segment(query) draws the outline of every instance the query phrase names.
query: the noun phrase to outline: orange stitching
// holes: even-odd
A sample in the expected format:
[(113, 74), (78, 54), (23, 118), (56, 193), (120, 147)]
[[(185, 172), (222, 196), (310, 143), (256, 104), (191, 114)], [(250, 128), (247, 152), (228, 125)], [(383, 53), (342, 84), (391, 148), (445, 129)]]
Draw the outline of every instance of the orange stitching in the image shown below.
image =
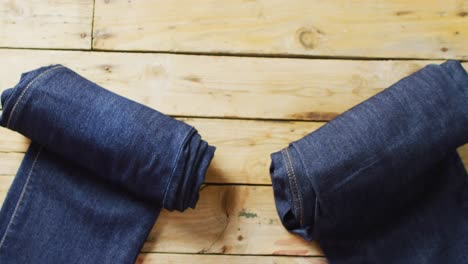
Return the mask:
[[(298, 199), (297, 196), (299, 196), (295, 194), (295, 190), (292, 188), (291, 184), (292, 178), (289, 169), (289, 165), (285, 158), (285, 154), (284, 153), (286, 152), (284, 148), (281, 152), (282, 152), (282, 156), (284, 164), (285, 164), (286, 170), (288, 177), (289, 187), (290, 185), (293, 201), (294, 201)], [(296, 207), (297, 207), (295, 202), (293, 203), (295, 211), (297, 210)], [(300, 202), (299, 200), (299, 204), (301, 208)], [(301, 215), (301, 212), (299, 212), (299, 215)], [(302, 222), (300, 218), (300, 223)]]
[(301, 227), (303, 224), (303, 217), (302, 200), (302, 196), (298, 187), (297, 180), (296, 182), (296, 177), (293, 165), (292, 164), (291, 158), (288, 150), (286, 148), (286, 152), (291, 168), (291, 169), (293, 173), (294, 184), (296, 188), (297, 193), (299, 197), (299, 201), (300, 217), (300, 221)]

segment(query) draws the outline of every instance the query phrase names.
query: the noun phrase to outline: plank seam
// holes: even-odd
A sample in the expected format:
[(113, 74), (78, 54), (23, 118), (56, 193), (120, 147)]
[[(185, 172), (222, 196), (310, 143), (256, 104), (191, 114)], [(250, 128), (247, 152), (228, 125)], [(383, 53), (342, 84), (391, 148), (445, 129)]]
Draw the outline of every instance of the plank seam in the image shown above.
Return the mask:
[(92, 17), (91, 24), (90, 41), (90, 50), (93, 50), (94, 34), (95, 11), (96, 4), (96, 0), (93, 0), (93, 4)]
[(117, 49), (113, 50), (107, 49), (99, 49), (93, 48), (91, 49), (53, 48), (17, 47), (4, 46), (0, 46), (0, 49), (9, 50), (33, 50), (56, 51), (82, 51), (93, 52), (124, 53), (147, 54), (163, 54), (186, 55), (203, 56), (226, 57), (264, 58), (291, 59), (304, 59), (308, 60), (312, 59), (321, 60), (341, 60), (348, 61), (352, 60), (369, 61), (429, 61), (436, 60), (443, 61), (453, 59), (463, 62), (468, 62), (468, 57), (456, 58), (432, 57), (372, 57), (350, 56), (336, 56), (314, 55), (279, 54), (246, 53), (223, 53), (201, 52), (197, 52), (179, 51), (175, 52), (171, 51), (164, 51), (154, 50), (150, 51), (140, 50), (133, 50)]

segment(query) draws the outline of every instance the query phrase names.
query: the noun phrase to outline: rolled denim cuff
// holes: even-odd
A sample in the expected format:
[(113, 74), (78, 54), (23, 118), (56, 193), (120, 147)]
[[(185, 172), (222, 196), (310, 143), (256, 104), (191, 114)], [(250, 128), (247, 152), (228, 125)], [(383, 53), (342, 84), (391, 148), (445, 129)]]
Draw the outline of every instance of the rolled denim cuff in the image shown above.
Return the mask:
[(103, 88), (61, 65), (52, 65), (22, 74), (20, 81), (15, 87), (4, 91), (0, 97), (4, 112), (0, 117), (0, 125), (16, 131), (31, 139), (31, 144), (13, 182), (0, 212), (0, 263), (64, 263), (71, 259), (78, 263), (134, 263), (142, 246), (162, 208), (181, 211), (189, 207), (194, 207), (198, 199), (199, 191), (215, 149), (202, 140), (196, 129), (187, 124)]
[(94, 172), (103, 179), (126, 189), (138, 197), (146, 199), (160, 206), (165, 206), (170, 210), (183, 210), (189, 207), (194, 207), (198, 199), (198, 192), (214, 154), (215, 148), (202, 140), (196, 129), (184, 123), (143, 105), (118, 95), (84, 78), (62, 65), (52, 65), (22, 74), (20, 81), (15, 87), (5, 90), (2, 95), (3, 114), (0, 118), (0, 125), (19, 132), (48, 149)]
[(194, 209), (199, 197), (199, 190), (204, 180), (206, 172), (215, 152), (215, 147), (207, 145), (196, 132), (196, 130), (192, 130), (186, 138), (186, 142), (180, 151), (177, 159), (175, 168), (168, 187), (163, 203), (164, 208), (171, 210), (177, 210), (182, 211), (189, 207)]
[(411, 206), (415, 206), (426, 193), (426, 187), (443, 179), (443, 174), (433, 174), (429, 178), (428, 171), (451, 155), (455, 149), (468, 141), (468, 102), (467, 97), (468, 75), (458, 61), (449, 61), (440, 65), (429, 65), (354, 107), (305, 137), (293, 143), (286, 149), (272, 155), (272, 164), (270, 170), (278, 213), (284, 226), (292, 232), (300, 235), (307, 240), (324, 238), (329, 239), (357, 236), (378, 223), (386, 223), (396, 214), (402, 214)]
[(308, 178), (306, 171), (299, 153), (294, 145), (290, 143), (290, 146), (277, 152), (271, 154), (270, 174), (272, 182), (276, 207), (280, 219), (284, 227), (291, 232), (299, 235), (309, 241), (313, 240), (315, 235), (314, 231), (316, 211), (318, 204), (316, 194), (312, 185)]

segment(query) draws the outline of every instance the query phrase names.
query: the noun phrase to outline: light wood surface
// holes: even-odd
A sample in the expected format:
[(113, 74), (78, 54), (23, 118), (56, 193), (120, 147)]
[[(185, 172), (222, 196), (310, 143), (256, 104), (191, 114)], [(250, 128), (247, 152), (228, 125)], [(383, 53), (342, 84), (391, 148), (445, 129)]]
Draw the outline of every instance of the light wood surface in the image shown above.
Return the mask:
[[(259, 58), (158, 54), (58, 51), (0, 50), (0, 74), (0, 91), (16, 84), (21, 73), (45, 65), (60, 63), (73, 69), (87, 78), (117, 93), (159, 110), (169, 115), (188, 116), (248, 118), (298, 120), (329, 120), (346, 110), (381, 91), (402, 78), (430, 63), (441, 63), (441, 61), (379, 61), (357, 60), (316, 60), (281, 58)], [(18, 61), (27, 61), (27, 63), (18, 63)], [(468, 68), (466, 62), (463, 67)]]
[[(209, 168), (206, 181), (212, 183), (231, 183), (270, 184), (269, 168), (270, 162), (270, 153), (277, 151), (285, 147), (292, 141), (297, 140), (316, 129), (324, 123), (306, 122), (282, 122), (214, 119), (180, 118), (184, 121), (194, 126), (206, 140), (217, 147), (216, 154)], [(29, 144), (28, 139), (10, 130), (0, 127), (0, 175), (14, 175), (18, 169), (23, 156), (20, 152), (25, 152)]]
[[(286, 147), (289, 143), (298, 139), (320, 127), (323, 123), (315, 122), (263, 121), (188, 118), (179, 118), (180, 120), (188, 123), (196, 128), (206, 140), (217, 147), (216, 154), (208, 170), (206, 181), (208, 183), (267, 184), (271, 184), (269, 172), (270, 154)], [(15, 132), (0, 127), (0, 175), (14, 175), (19, 167), (29, 143), (28, 139)], [(458, 149), (466, 168), (468, 166), (468, 144)]]
[(122, 50), (173, 51), (198, 52), (297, 55), (410, 58), (451, 58), (468, 59), (468, 0), (437, 1), (433, 0), (352, 1), (330, 0), (224, 0), (222, 3), (210, 0), (156, 0), (138, 1), (116, 0), (96, 0), (94, 36), (93, 47), (97, 49)]
[(0, 3), (0, 47), (44, 48), (77, 49), (91, 49), (91, 31), (93, 8), (93, 0), (54, 0), (50, 1), (36, 0), (2, 0)]
[(326, 260), (322, 257), (297, 257), (297, 258), (273, 256), (253, 256), (219, 255), (176, 254), (147, 253), (140, 255), (136, 263), (139, 264), (149, 264), (164, 263), (179, 264), (196, 263), (217, 264), (221, 263), (228, 264), (237, 264), (241, 263), (246, 264), (257, 264), (261, 263), (266, 264), (327, 264)]
[[(429, 1), (417, 0), (413, 1), (393, 0), (351, 2), (336, 0), (227, 0), (223, 1), (195, 0), (5, 0), (0, 2), (0, 92), (16, 84), (22, 72), (51, 64), (64, 64), (85, 77), (115, 92), (193, 125), (206, 140), (218, 148), (209, 170), (197, 207), (183, 213), (163, 211), (144, 245), (136, 263), (296, 263), (325, 264), (322, 252), (316, 243), (308, 243), (284, 230), (276, 213), (269, 174), (270, 154), (313, 131), (338, 115), (430, 63), (441, 63), (446, 57), (464, 60), (463, 67), (468, 68), (468, 0)], [(4, 200), (30, 141), (15, 132), (0, 127), (0, 205)], [(468, 144), (458, 149), (464, 163), (468, 168)]]
[[(142, 252), (198, 253), (262, 255), (287, 255), (318, 256), (323, 255), (317, 243), (309, 243), (287, 232), (283, 227), (277, 215), (274, 203), (272, 190), (271, 186), (255, 186), (205, 185), (200, 192), (200, 198), (195, 210), (189, 209), (182, 213), (163, 210), (142, 248)], [(13, 176), (0, 176), (0, 198), (2, 203), (7, 191), (13, 180)]]

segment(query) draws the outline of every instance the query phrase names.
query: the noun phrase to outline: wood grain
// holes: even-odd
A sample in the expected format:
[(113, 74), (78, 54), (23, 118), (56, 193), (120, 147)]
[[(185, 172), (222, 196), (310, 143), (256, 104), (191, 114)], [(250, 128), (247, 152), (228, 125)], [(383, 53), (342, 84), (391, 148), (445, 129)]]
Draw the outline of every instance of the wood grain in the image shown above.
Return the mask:
[[(136, 263), (292, 263), (327, 264), (317, 243), (309, 243), (287, 232), (282, 226), (276, 212), (271, 185), (269, 173), (270, 154), (320, 127), (325, 123), (303, 121), (327, 121), (430, 63), (440, 63), (443, 58), (468, 59), (468, 0), (428, 1), (419, 0), (411, 1), (396, 0), (347, 2), (338, 0), (227, 0), (220, 2), (209, 0), (147, 0), (143, 1), (125, 0), (0, 0), (0, 46), (9, 49), (0, 49), (0, 92), (16, 84), (21, 73), (45, 65), (61, 63), (89, 79), (119, 94), (173, 116), (196, 127), (204, 139), (217, 146), (216, 155), (211, 165), (196, 209), (190, 209), (183, 213), (163, 211), (147, 239)], [(4, 200), (30, 141), (17, 133), (0, 127), (0, 205)], [(99, 49), (113, 52), (29, 50), (11, 48), (66, 49)], [(468, 169), (468, 144), (458, 149), (464, 163)], [(221, 54), (263, 55), (258, 57), (217, 56)], [(399, 58), (399, 61), (367, 60), (363, 58)], [(143, 53), (122, 51), (159, 51), (164, 53)], [(206, 55), (185, 55), (168, 53), (202, 53)], [(327, 58), (309, 60), (302, 57)], [(241, 120), (223, 118), (252, 119)]]
[(217, 264), (221, 263), (228, 264), (236, 264), (240, 263), (247, 264), (326, 264), (327, 262), (325, 258), (321, 257), (295, 257), (273, 256), (253, 256), (221, 255), (184, 254), (173, 254), (151, 253), (144, 253), (139, 255), (136, 264), (163, 264), (167, 263), (176, 264), (199, 263), (212, 264)]
[(435, 1), (420, 0), (412, 1), (377, 1), (369, 0), (354, 2), (335, 0), (324, 1), (314, 0), (226, 0), (221, 3), (209, 0), (158, 0), (138, 1), (116, 0), (96, 0), (94, 35), (93, 47), (98, 49), (119, 50), (150, 50), (154, 51), (267, 54), (369, 57), (402, 58), (468, 58), (468, 0)]
[[(215, 156), (208, 170), (206, 183), (229, 183), (252, 184), (271, 184), (269, 173), (270, 154), (284, 148), (291, 142), (299, 139), (323, 125), (321, 122), (296, 122), (280, 121), (276, 122), (268, 121), (238, 120), (212, 119), (178, 118), (195, 127), (208, 142), (217, 147)], [(5, 128), (0, 128), (0, 175), (14, 175), (18, 169), (30, 140)], [(466, 168), (468, 168), (468, 143), (458, 149)]]
[[(291, 142), (297, 140), (324, 124), (317, 122), (279, 122), (243, 120), (209, 119), (185, 118), (179, 118), (195, 127), (203, 137), (211, 144), (217, 147), (216, 154), (209, 168), (206, 181), (210, 183), (232, 183), (271, 184), (269, 173), (270, 154), (285, 147)], [(29, 140), (21, 135), (5, 128), (0, 128), (0, 175), (14, 175), (18, 169), (25, 152), (29, 144)]]
[(91, 49), (91, 35), (93, 7), (93, 0), (55, 0), (51, 1), (31, 0), (2, 0), (0, 3), (0, 47), (17, 47), (40, 48), (79, 49)]
[[(440, 63), (440, 61), (370, 61), (348, 60), (320, 60), (207, 56), (156, 54), (117, 53), (103, 52), (45, 51), (31, 50), (0, 50), (0, 91), (16, 84), (22, 72), (46, 65), (60, 63), (70, 67), (85, 77), (117, 93), (171, 115), (187, 116), (253, 118), (296, 120), (329, 120), (346, 110), (372, 96), (406, 76), (430, 63)], [(463, 66), (468, 69), (468, 62)]]
[[(142, 252), (198, 253), (210, 253), (260, 255), (286, 255), (319, 256), (323, 253), (316, 243), (309, 243), (298, 237), (287, 232), (282, 225), (279, 219), (275, 208), (272, 190), (271, 186), (238, 186), (222, 185), (218, 186), (208, 185), (202, 188), (199, 201), (195, 209), (189, 209), (182, 213), (163, 210), (143, 247)], [(2, 203), (7, 191), (13, 180), (13, 176), (2, 176), (0, 180), (0, 204)]]

